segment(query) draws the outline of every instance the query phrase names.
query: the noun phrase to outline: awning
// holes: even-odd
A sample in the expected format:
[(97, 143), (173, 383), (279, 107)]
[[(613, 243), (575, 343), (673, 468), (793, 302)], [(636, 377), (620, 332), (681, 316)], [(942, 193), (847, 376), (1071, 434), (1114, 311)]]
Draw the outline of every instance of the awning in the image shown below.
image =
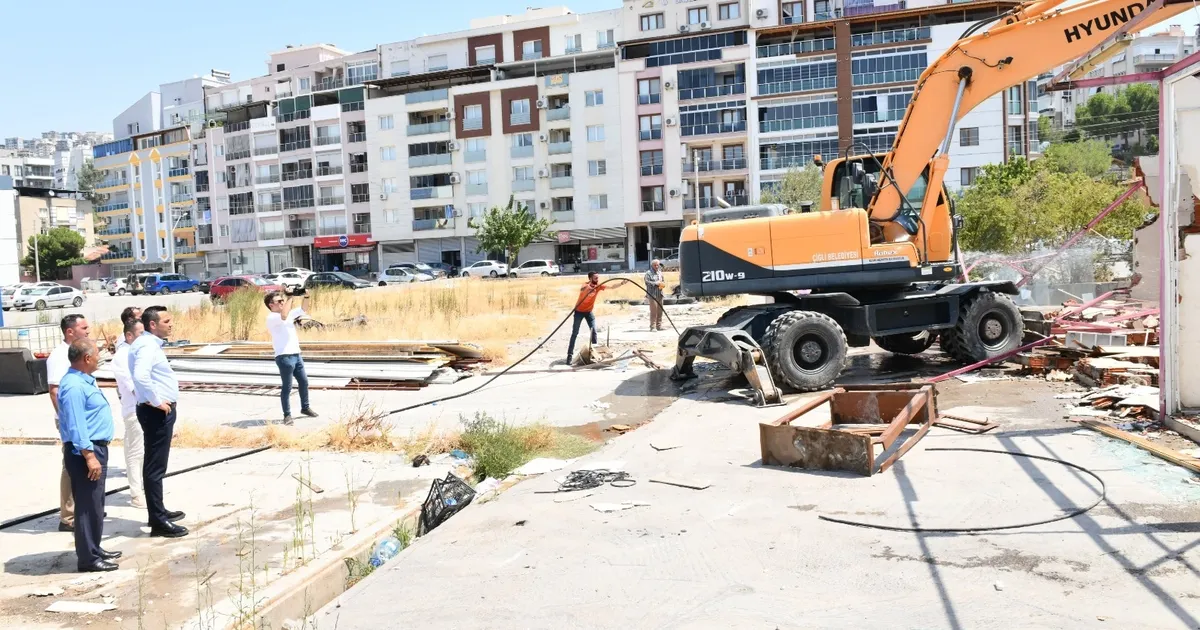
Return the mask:
[(574, 229), (569, 231), (571, 240), (590, 241), (613, 240), (625, 240), (627, 233), (625, 226), (618, 227), (583, 229)]
[(325, 254), (354, 253), (364, 253), (373, 251), (377, 248), (373, 246), (348, 247), (344, 248), (317, 248), (318, 253)]

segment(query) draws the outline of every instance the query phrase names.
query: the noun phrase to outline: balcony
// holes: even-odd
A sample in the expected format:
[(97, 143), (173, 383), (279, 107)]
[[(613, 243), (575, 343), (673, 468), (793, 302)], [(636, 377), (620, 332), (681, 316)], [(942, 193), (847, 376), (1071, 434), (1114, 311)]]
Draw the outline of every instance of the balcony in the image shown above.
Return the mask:
[(575, 219), (575, 214), (573, 210), (566, 210), (562, 211), (556, 211), (552, 212), (552, 221), (555, 223), (562, 223), (573, 222)]
[(660, 103), (661, 97), (661, 93), (652, 93), (648, 94), (638, 94), (638, 105), (648, 105)]
[(313, 178), (311, 169), (302, 169), (304, 170), (284, 171), (281, 175), (281, 179), (284, 181), (293, 181)]
[(443, 199), (453, 197), (452, 185), (430, 187), (416, 188), (410, 188), (410, 200)]
[(786, 25), (797, 24), (801, 24), (805, 21), (803, 15), (786, 15), (786, 14), (782, 16), (782, 23)]
[[(865, 124), (876, 123), (897, 122), (903, 119), (906, 109), (891, 109), (882, 111), (854, 112), (853, 119), (855, 124)], [(836, 126), (836, 117), (830, 116), (828, 125), (816, 125), (819, 126)]]
[(251, 214), (255, 211), (253, 203), (247, 204), (231, 204), (229, 206), (229, 214), (232, 216)]
[(437, 133), (449, 132), (450, 128), (450, 124), (448, 120), (442, 120), (429, 123), (415, 124), (409, 124), (407, 127), (407, 135), (411, 136), (432, 134)]
[(366, 132), (358, 132), (356, 133), (350, 133), (348, 138), (348, 142), (351, 143), (365, 142), (366, 138)]
[[(781, 56), (792, 56), (802, 54), (835, 50), (835, 38), (824, 38), (758, 46), (756, 52), (757, 58), (765, 58)], [(852, 37), (860, 37), (858, 34)]]
[(481, 151), (464, 151), (464, 163), (475, 163), (486, 162), (487, 158), (486, 149)]
[(107, 178), (98, 183), (95, 188), (98, 190), (108, 188), (124, 187), (128, 186), (128, 179), (123, 177), (113, 177), (111, 178)]
[(197, 183), (195, 186), (195, 190), (197, 193), (204, 192), (209, 192), (210, 188), (210, 185), (206, 183)]
[(1134, 56), (1134, 62), (1135, 66), (1165, 66), (1173, 63), (1177, 60), (1177, 55), (1173, 53), (1168, 53), (1164, 54), (1143, 54)]
[(196, 254), (197, 251), (195, 246), (191, 245), (176, 245), (173, 251), (176, 256), (183, 255), (189, 255)]
[(447, 153), (440, 153), (438, 154), (431, 154), (412, 156), (408, 157), (408, 163), (410, 168), (417, 168), (451, 164), (452, 160), (451, 154)]
[(183, 216), (178, 219), (172, 229), (181, 229), (194, 228), (195, 224), (194, 220), (189, 216)]
[(125, 225), (111, 225), (96, 232), (100, 236), (116, 237), (117, 236), (129, 236), (131, 233), (131, 226), (127, 224)]
[(197, 238), (198, 245), (212, 245), (214, 242), (214, 237), (210, 234), (211, 235), (199, 236)]
[(526, 158), (532, 158), (534, 154), (534, 148), (531, 144), (527, 146), (512, 146), (510, 150), (510, 157), (515, 159)]
[(702, 173), (738, 170), (742, 170), (748, 167), (746, 158), (729, 158), (721, 160), (702, 160), (691, 162), (684, 162), (683, 169), (683, 173), (694, 173), (698, 171)]
[(664, 211), (665, 207), (663, 201), (653, 201), (643, 200), (641, 203), (641, 212), (655, 212)]
[(349, 173), (365, 173), (367, 170), (367, 163), (362, 162), (360, 163), (351, 163), (349, 169)]
[(316, 230), (312, 227), (302, 227), (298, 228), (289, 228), (285, 234), (285, 238), (310, 238), (316, 236)]
[(189, 203), (194, 201), (192, 193), (188, 192), (183, 192), (181, 193), (176, 193), (171, 195), (170, 202), (173, 203)]
[(351, 204), (365, 203), (369, 203), (370, 199), (369, 193), (359, 193), (351, 195)]
[(190, 171), (189, 167), (184, 166), (180, 167), (172, 168), (168, 170), (168, 177), (170, 178), (181, 177), (189, 175)]
[(864, 5), (856, 6), (846, 6), (842, 11), (844, 15), (839, 17), (851, 17), (906, 10), (908, 4), (903, 0), (899, 2), (891, 4)]
[(306, 139), (304, 140), (284, 143), (280, 145), (280, 152), (288, 152), (301, 150), (311, 148), (311, 140)]
[(470, 183), (466, 185), (466, 195), (486, 195), (488, 192), (488, 185), (486, 181), (482, 183)]
[(527, 112), (522, 113), (514, 113), (510, 114), (510, 125), (526, 125), (530, 124), (531, 120), (530, 114)]
[(746, 120), (729, 123), (718, 123), (695, 125), (688, 126), (683, 128), (681, 135), (686, 137), (691, 136), (723, 134), (738, 133), (746, 132)]
[(550, 177), (550, 189), (556, 189), (569, 188), (573, 187), (573, 177), (567, 174), (566, 176)]
[(317, 146), (325, 146), (341, 144), (341, 135), (335, 136), (318, 136), (317, 140), (316, 142)]
[(225, 157), (226, 161), (232, 161), (246, 159), (251, 156), (251, 151), (247, 148), (246, 150), (232, 151), (226, 151)]
[(663, 174), (663, 165), (660, 161), (659, 163), (642, 164), (640, 168), (640, 174), (643, 176), (651, 176)]
[(654, 140), (658, 140), (662, 138), (662, 131), (660, 127), (659, 129), (643, 130), (639, 131), (639, 140), (643, 141)]
[(344, 87), (345, 83), (343, 79), (339, 77), (326, 77), (318, 80), (314, 89), (318, 91), (337, 89)]
[(864, 73), (852, 74), (852, 85), (857, 86), (862, 86), (915, 81), (923, 69), (912, 68), (908, 69), (884, 71), (869, 73)]
[(273, 174), (256, 176), (253, 182), (257, 185), (263, 185), (276, 183), (280, 183), (280, 176), (277, 172)]
[(224, 124), (223, 129), (226, 134), (228, 134), (248, 130), (250, 127), (250, 121), (243, 121), (241, 122)]
[(557, 108), (547, 110), (547, 121), (556, 121), (569, 120), (571, 113), (569, 105)]
[(124, 260), (133, 258), (133, 253), (129, 250), (124, 251), (110, 251), (102, 254), (101, 259), (111, 261)]
[(855, 34), (851, 36), (851, 47), (870, 46), (901, 43), (914, 41), (931, 39), (931, 27), (916, 27), (911, 28), (880, 31), (869, 33)]
[(804, 168), (812, 163), (813, 156), (811, 155), (793, 155), (778, 157), (764, 157), (760, 158), (760, 168), (763, 170), (773, 170), (795, 168)]
[(97, 206), (94, 212), (101, 213), (123, 210), (127, 210), (129, 206), (128, 202), (118, 202)]
[(492, 57), (477, 57), (476, 61), (476, 65), (479, 66), (493, 65), (497, 62), (494, 56)]
[(679, 89), (679, 100), (681, 101), (720, 97), (727, 97), (732, 95), (745, 93), (745, 83), (735, 83), (735, 84)]
[(405, 103), (408, 104), (431, 102), (443, 100), (447, 100), (449, 95), (447, 87), (440, 89), (430, 90), (419, 92), (413, 92), (405, 95)]
[(536, 184), (536, 180), (530, 179), (523, 179), (519, 180), (514, 180), (511, 187), (512, 191), (516, 192), (531, 191), (535, 190)]
[(699, 201), (699, 206), (701, 209), (717, 207), (716, 198), (714, 197), (702, 197), (697, 200), (696, 198), (691, 198), (685, 199), (683, 205), (684, 209), (696, 209), (697, 205), (697, 201)]
[(413, 220), (412, 225), (413, 231), (424, 231), (444, 229), (452, 229), (454, 226), (454, 218), (440, 218), (438, 219), (423, 219)]
[(743, 206), (749, 204), (749, 196), (743, 191), (738, 191), (738, 194), (724, 196), (723, 199), (732, 206)]
[(324, 236), (339, 236), (347, 233), (345, 222), (339, 222), (340, 223), (322, 224), (319, 228), (319, 235)]
[(829, 90), (836, 89), (837, 85), (836, 76), (828, 76), (809, 79), (800, 79), (788, 81), (764, 83), (759, 84), (759, 95), (768, 95), (810, 91)]
[(365, 110), (365, 103), (361, 101), (353, 102), (341, 103), (341, 111), (344, 112), (360, 111)]
[(615, 48), (616, 45), (614, 40), (610, 40), (606, 41), (601, 41), (597, 43), (597, 49), (606, 49)]
[(331, 195), (329, 196), (322, 196), (318, 198), (317, 205), (320, 206), (345, 205), (345, 196), (339, 196)]
[(328, 166), (318, 167), (316, 170), (316, 176), (319, 177), (339, 175), (343, 175), (343, 167), (339, 165), (335, 166)]
[(372, 225), (370, 221), (365, 222), (357, 222), (353, 224), (353, 233), (358, 234), (369, 234), (372, 229)]
[(238, 178), (232, 181), (227, 181), (227, 189), (236, 189), (245, 188), (251, 186), (252, 182), (252, 178), (248, 177)]
[(572, 142), (568, 140), (563, 142), (550, 142), (548, 148), (548, 152), (550, 155), (569, 154), (572, 150)]
[(270, 146), (268, 147), (256, 147), (254, 150), (254, 156), (266, 156), (277, 155), (279, 152), (279, 146)]
[(267, 230), (260, 227), (258, 235), (259, 240), (267, 241), (272, 240), (283, 240), (285, 233), (285, 231), (281, 229), (275, 230)]
[(306, 109), (293, 112), (283, 113), (276, 116), (276, 122), (291, 122), (299, 120), (308, 119), (311, 114), (311, 110)]
[(280, 212), (283, 208), (282, 202), (275, 201), (277, 202), (258, 202), (258, 210), (260, 213), (273, 212)]

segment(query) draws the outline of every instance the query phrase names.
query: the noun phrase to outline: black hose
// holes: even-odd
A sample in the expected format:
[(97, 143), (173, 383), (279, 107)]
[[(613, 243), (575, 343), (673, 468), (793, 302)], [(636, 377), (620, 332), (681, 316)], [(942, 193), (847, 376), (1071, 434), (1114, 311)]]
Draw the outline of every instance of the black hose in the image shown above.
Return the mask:
[(1077, 464), (1056, 458), (995, 449), (943, 447), (926, 449), (926, 452), (941, 451), (975, 452), (1003, 454), (1052, 462), (1082, 471), (1097, 480), (1100, 485), (1099, 495), (1095, 501), (1086, 507), (1078, 508), (1067, 514), (1051, 518), (1036, 521), (996, 526), (961, 527), (951, 528), (934, 528), (894, 526), (842, 519), (825, 515), (818, 515), (819, 519), (831, 522), (873, 529), (904, 532), (933, 533), (971, 533), (1023, 528), (1052, 523), (1077, 517), (1089, 511), (1106, 499), (1106, 486), (1103, 480), (1094, 472)]
[[(256, 454), (274, 448), (271, 446), (264, 446), (214, 460), (167, 473), (164, 478), (170, 477), (234, 460)], [(58, 507), (40, 512), (20, 517), (0, 524), (0, 530), (60, 512)], [(130, 486), (127, 485), (105, 491), (106, 496), (127, 490)]]
[[(478, 386), (467, 391), (407, 406), (386, 412), (383, 416), (390, 416), (433, 404), (452, 400), (467, 396), (484, 388), (511, 370), (525, 361), (544, 346), (567, 322), (573, 315), (576, 307), (572, 307), (554, 329), (535, 346), (531, 351)], [(647, 289), (636, 281), (623, 278), (611, 278), (602, 282), (598, 286), (602, 286), (610, 282), (619, 281), (627, 282), (640, 288), (647, 295), (647, 299), (656, 299), (651, 297)], [(677, 335), (680, 334), (678, 329), (664, 308), (663, 312)], [(583, 300), (585, 296), (581, 296), (576, 306)]]

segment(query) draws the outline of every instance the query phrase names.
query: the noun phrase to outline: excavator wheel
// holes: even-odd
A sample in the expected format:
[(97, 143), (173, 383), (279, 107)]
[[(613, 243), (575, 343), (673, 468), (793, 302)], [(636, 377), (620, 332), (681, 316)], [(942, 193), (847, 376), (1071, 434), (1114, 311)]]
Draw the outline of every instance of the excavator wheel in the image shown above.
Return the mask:
[(1008, 352), (1020, 346), (1024, 335), (1024, 323), (1019, 310), (1007, 295), (985, 291), (977, 294), (960, 306), (959, 319), (955, 328), (943, 332), (941, 348), (958, 361), (965, 363), (974, 363)]
[(924, 331), (916, 333), (906, 333), (874, 337), (873, 339), (880, 348), (891, 353), (910, 355), (918, 354), (928, 349), (938, 337), (937, 333), (930, 331)]
[(811, 311), (796, 310), (784, 313), (773, 320), (766, 330), (761, 343), (771, 372), (773, 376), (797, 391), (813, 391), (827, 388), (842, 371), (847, 363), (848, 345), (844, 332), (835, 320), (826, 315)]

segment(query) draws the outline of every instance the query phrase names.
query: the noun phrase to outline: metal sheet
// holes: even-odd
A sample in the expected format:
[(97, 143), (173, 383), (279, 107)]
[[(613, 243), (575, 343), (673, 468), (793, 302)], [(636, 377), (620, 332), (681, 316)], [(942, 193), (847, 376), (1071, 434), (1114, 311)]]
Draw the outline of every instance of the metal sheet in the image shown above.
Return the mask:
[[(310, 377), (363, 378), (382, 380), (425, 380), (433, 374), (436, 367), (422, 364), (400, 363), (372, 363), (305, 361), (305, 370)], [(247, 375), (269, 375), (278, 380), (278, 369), (274, 361), (249, 359), (217, 359), (190, 358), (186, 359), (172, 359), (170, 363), (177, 373), (183, 371), (191, 372), (236, 374)]]

